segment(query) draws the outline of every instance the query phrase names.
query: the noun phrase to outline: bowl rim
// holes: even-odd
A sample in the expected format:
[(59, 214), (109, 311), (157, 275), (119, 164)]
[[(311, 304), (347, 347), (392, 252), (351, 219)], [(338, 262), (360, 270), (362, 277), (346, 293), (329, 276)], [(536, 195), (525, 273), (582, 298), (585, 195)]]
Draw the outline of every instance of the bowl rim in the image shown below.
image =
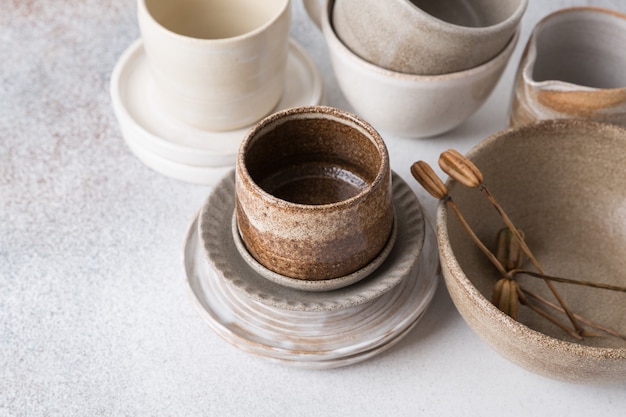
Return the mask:
[(257, 37), (281, 19), (291, 19), (291, 0), (282, 0), (282, 3), (278, 5), (274, 14), (268, 19), (260, 25), (246, 32), (232, 36), (219, 38), (206, 38), (196, 37), (174, 31), (169, 27), (158, 20), (150, 9), (149, 0), (138, 0), (137, 5), (137, 11), (139, 20), (145, 22), (146, 26), (145, 29), (178, 42), (182, 42), (187, 45), (198, 47), (207, 46), (227, 48), (232, 46), (232, 44)]
[(351, 63), (359, 66), (369, 73), (376, 74), (391, 79), (395, 79), (403, 81), (418, 81), (431, 82), (444, 81), (463, 80), (468, 78), (477, 77), (481, 74), (490, 72), (498, 68), (504, 63), (506, 65), (516, 46), (520, 37), (521, 29), (521, 24), (514, 30), (513, 34), (502, 50), (489, 60), (477, 66), (463, 70), (449, 73), (430, 75), (413, 74), (395, 71), (378, 66), (362, 58), (356, 54), (341, 41), (335, 31), (330, 20), (330, 16), (334, 0), (330, 0), (326, 3), (328, 7), (321, 12), (321, 29), (331, 54), (337, 54)]
[[(512, 26), (522, 19), (528, 7), (529, 0), (519, 0), (517, 5), (513, 11), (505, 18), (496, 23), (483, 26), (468, 26), (450, 22), (427, 12), (411, 1), (407, 0), (401, 6), (407, 7), (411, 10), (418, 13), (423, 17), (428, 19), (430, 25), (441, 29), (451, 34), (482, 34), (487, 35)], [(336, 0), (329, 0), (334, 2)]]

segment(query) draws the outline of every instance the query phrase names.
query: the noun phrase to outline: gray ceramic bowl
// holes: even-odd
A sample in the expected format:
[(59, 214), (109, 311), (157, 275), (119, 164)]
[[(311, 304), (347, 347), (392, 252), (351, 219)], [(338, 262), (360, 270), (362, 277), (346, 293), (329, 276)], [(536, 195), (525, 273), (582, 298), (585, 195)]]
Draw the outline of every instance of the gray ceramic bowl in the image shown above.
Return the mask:
[[(527, 243), (547, 273), (572, 278), (591, 280), (626, 286), (626, 129), (612, 125), (570, 120), (566, 121), (546, 121), (500, 132), (483, 141), (467, 154), (483, 173), (485, 183), (507, 211), (515, 224), (525, 232)], [(499, 353), (528, 370), (557, 379), (579, 382), (613, 383), (626, 381), (626, 341), (610, 337), (587, 337), (581, 343), (522, 305), (517, 322), (503, 313), (490, 302), (493, 285), (500, 275), (470, 240), (449, 208), (441, 202), (437, 212), (437, 235), (444, 278), (453, 302), (470, 327)], [(555, 284), (565, 301), (574, 312), (626, 334), (626, 294), (565, 284)], [(487, 246), (493, 247), (498, 230), (504, 226), (497, 213), (479, 190), (466, 188), (452, 179), (448, 184), (450, 194), (476, 233)], [(520, 282), (529, 289), (550, 299), (550, 292), (542, 281), (524, 277)]]
[(340, 88), (348, 101), (358, 114), (380, 131), (394, 136), (407, 137), (432, 137), (454, 129), (470, 117), (481, 107), (491, 94), (507, 65), (519, 38), (518, 30), (502, 51), (487, 62), (467, 70), (432, 76), (408, 74), (389, 70), (373, 64), (361, 58), (345, 45), (336, 34), (331, 22), (334, 0), (327, 0), (321, 16), (321, 27), (328, 47), (331, 63)]

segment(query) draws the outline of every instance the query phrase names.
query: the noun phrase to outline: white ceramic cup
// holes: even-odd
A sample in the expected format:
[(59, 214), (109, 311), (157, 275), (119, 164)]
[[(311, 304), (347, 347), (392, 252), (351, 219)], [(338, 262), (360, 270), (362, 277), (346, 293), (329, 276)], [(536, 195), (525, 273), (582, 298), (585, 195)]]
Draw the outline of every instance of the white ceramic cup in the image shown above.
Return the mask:
[(337, 35), (345, 45), (362, 58), (376, 65), (393, 71), (422, 75), (436, 75), (457, 72), (481, 65), (498, 55), (511, 40), (527, 7), (528, 0), (342, 0), (335, 0), (331, 21)]
[(144, 46), (154, 78), (158, 99), (167, 112), (180, 121), (191, 126), (210, 131), (232, 130), (251, 125), (271, 112), (283, 94), (288, 51), (288, 40), (291, 17), (290, 0), (138, 0), (138, 19)]
[(509, 120), (511, 127), (540, 120), (581, 118), (618, 124), (626, 126), (626, 55), (624, 51), (626, 35), (626, 15), (615, 11), (593, 7), (576, 7), (562, 9), (547, 16), (536, 25), (530, 37), (518, 68)]

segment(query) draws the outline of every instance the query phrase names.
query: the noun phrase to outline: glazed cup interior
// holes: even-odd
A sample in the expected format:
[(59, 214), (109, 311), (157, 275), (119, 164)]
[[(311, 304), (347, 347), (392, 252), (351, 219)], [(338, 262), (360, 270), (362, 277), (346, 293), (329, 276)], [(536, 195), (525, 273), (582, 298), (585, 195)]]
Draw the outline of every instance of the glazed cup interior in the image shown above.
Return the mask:
[(285, 7), (286, 0), (265, 0), (261, 2), (254, 0), (230, 0), (226, 1), (216, 0), (205, 1), (189, 0), (161, 1), (151, 0), (143, 0), (149, 13), (163, 28), (181, 36), (198, 39), (223, 39), (241, 36), (259, 29), (278, 17)]
[(379, 176), (384, 163), (379, 147), (366, 136), (343, 124), (323, 118), (295, 118), (281, 123), (268, 130), (246, 146), (244, 162), (251, 178), (263, 191), (276, 198), (297, 204), (308, 205), (320, 205), (337, 203), (355, 197), (372, 186)]
[(410, 0), (411, 3), (421, 10), (434, 17), (444, 22), (463, 27), (476, 28), (494, 26), (499, 24), (509, 19), (515, 14), (519, 12), (520, 6), (524, 2), (520, 1), (482, 0), (470, 2), (455, 0)]

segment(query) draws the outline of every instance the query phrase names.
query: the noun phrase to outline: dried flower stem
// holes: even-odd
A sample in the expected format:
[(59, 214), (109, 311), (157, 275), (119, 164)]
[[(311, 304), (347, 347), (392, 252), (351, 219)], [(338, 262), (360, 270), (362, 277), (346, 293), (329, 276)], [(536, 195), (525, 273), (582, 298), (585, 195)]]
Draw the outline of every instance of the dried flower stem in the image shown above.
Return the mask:
[(428, 163), (420, 160), (416, 162), (411, 166), (410, 170), (413, 176), (424, 189), (435, 198), (447, 204), (452, 210), (466, 232), (472, 240), (494, 265), (498, 270), (502, 276), (506, 276), (507, 271), (499, 261), (474, 233), (450, 195), (446, 186), (432, 169)]
[(448, 197), (448, 191), (446, 186), (432, 169), (427, 162), (421, 160), (412, 164), (410, 171), (413, 176), (427, 192), (436, 199), (442, 200)]
[[(616, 331), (584, 317), (578, 314), (575, 314), (575, 317), (581, 322), (589, 326), (605, 333), (609, 335), (626, 341), (626, 335), (623, 335)], [(523, 293), (528, 297), (534, 299), (559, 312), (564, 313), (564, 310), (559, 305), (555, 304), (541, 296), (530, 291), (526, 289), (522, 288)]]
[[(584, 282), (546, 275), (526, 244), (520, 230), (515, 227), (508, 216), (483, 183), (480, 171), (468, 160), (455, 151), (449, 149), (442, 167), (445, 172), (447, 168), (452, 171), (455, 179), (467, 177), (465, 182), (459, 181), (471, 187), (478, 188), (485, 192), (489, 200), (499, 213), (524, 252), (540, 272), (528, 271), (520, 269), (507, 270), (503, 264), (482, 242), (473, 231), (448, 192), (447, 188), (426, 162), (418, 161), (412, 165), (411, 172), (417, 181), (434, 197), (446, 203), (455, 214), (460, 223), (472, 240), (487, 257), (505, 279), (512, 280), (515, 274), (524, 273), (528, 275), (543, 278), (548, 285), (559, 302), (560, 306), (516, 285), (513, 287), (519, 301), (530, 309), (548, 320), (576, 339), (583, 340), (583, 336), (595, 336), (579, 326), (577, 320), (605, 333), (626, 341), (626, 337), (613, 330), (600, 325), (579, 315), (575, 315), (569, 310), (556, 290), (550, 282), (550, 277), (557, 281), (584, 285), (588, 283)], [(532, 299), (560, 312), (566, 314), (574, 326), (573, 330), (541, 308), (530, 302), (528, 298)], [(624, 290), (620, 287), (591, 283), (600, 288)]]
[[(524, 252), (529, 258), (531, 262), (540, 273), (546, 275), (543, 269), (526, 244), (524, 239), (521, 235), (518, 230), (502, 207), (491, 193), (483, 182), (479, 187), (480, 190), (484, 192), (488, 200), (496, 209), (507, 226), (518, 240)], [(550, 280), (544, 279), (544, 281), (547, 285), (556, 299), (563, 309), (565, 313), (577, 332), (580, 334), (583, 330), (554, 285)]]
[[(485, 193), (489, 201), (496, 209), (506, 224), (519, 242), (524, 252), (529, 258), (538, 271), (545, 275), (545, 272), (528, 247), (518, 230), (502, 207), (484, 184), (482, 172), (476, 167), (474, 163), (454, 149), (449, 149), (441, 154), (438, 161), (440, 168), (459, 183), (471, 188), (478, 188)], [(578, 324), (572, 313), (554, 286), (552, 282), (545, 280), (546, 283), (561, 306), (562, 306), (575, 329), (579, 334), (583, 330)]]
[(520, 274), (527, 275), (533, 277), (545, 279), (552, 281), (570, 284), (585, 286), (596, 288), (609, 290), (621, 292), (626, 292), (626, 287), (616, 286), (608, 284), (594, 282), (567, 278), (547, 275), (533, 271), (521, 269), (515, 269), (508, 272), (511, 276)]
[(580, 335), (584, 332), (582, 330), (578, 331), (573, 330), (559, 320), (552, 316), (544, 310), (533, 304), (527, 299), (525, 295), (525, 291), (518, 286), (517, 289), (519, 298), (521, 303), (551, 322), (569, 334), (569, 335), (578, 340), (583, 340), (583, 337)]
[(478, 247), (487, 257), (498, 270), (502, 276), (507, 276), (507, 272), (503, 266), (495, 256), (482, 242), (476, 235), (471, 228), (460, 211), (455, 203), (449, 195), (444, 200), (447, 204), (453, 211), (461, 224), (472, 240)]

